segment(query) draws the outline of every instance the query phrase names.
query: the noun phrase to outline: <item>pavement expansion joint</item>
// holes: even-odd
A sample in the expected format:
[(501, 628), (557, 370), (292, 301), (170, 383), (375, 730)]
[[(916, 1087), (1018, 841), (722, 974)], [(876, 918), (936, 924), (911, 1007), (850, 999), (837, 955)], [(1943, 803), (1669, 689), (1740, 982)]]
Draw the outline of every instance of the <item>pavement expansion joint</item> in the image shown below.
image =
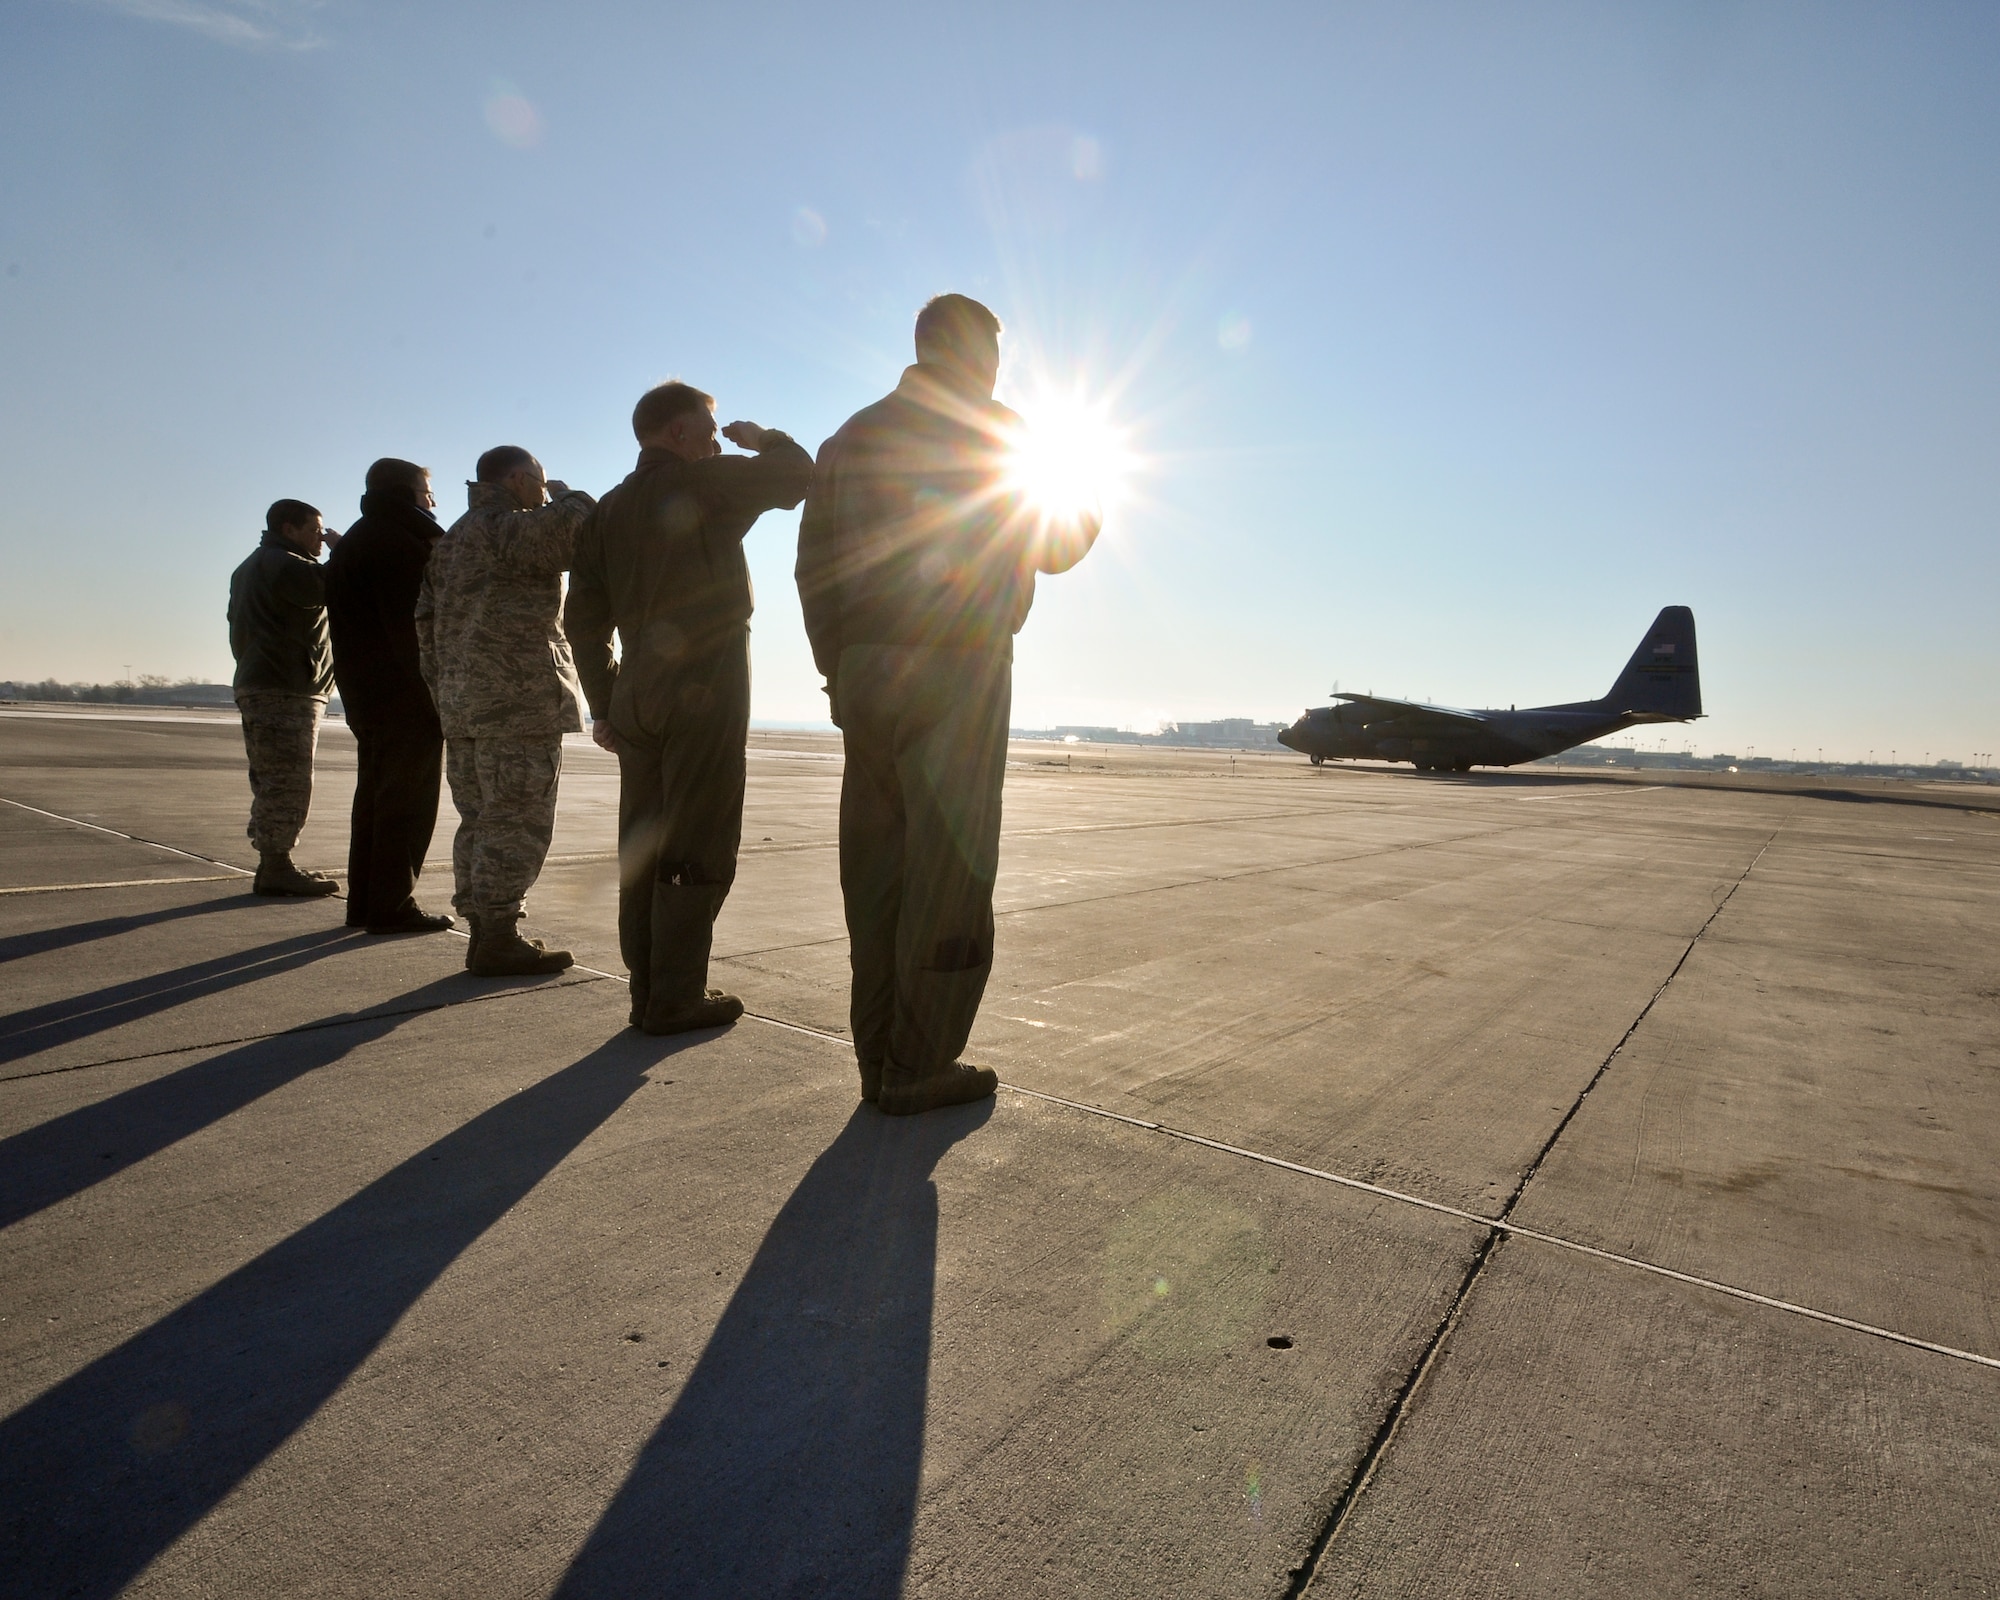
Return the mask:
[(170, 886), (231, 881), (238, 881), (237, 872), (241, 869), (232, 869), (231, 873), (162, 878), (148, 878), (78, 883), (34, 885), (0, 888), (0, 896), (13, 896)]
[(1292, 1569), (1284, 1600), (1298, 1600), (1310, 1586), (1326, 1553), (1338, 1537), (1353, 1510), (1372, 1481), (1378, 1466), (1399, 1431), (1410, 1402), (1423, 1384), (1461, 1318), (1471, 1291), (1502, 1236), (1491, 1230), (1480, 1241), (1445, 1312), (1383, 1414), (1376, 1431), (1351, 1476), (1334, 1499), (1304, 1556)]
[[(2000, 1360), (1938, 1343), (1515, 1224), (1510, 1213), (1591, 1090), (1599, 1082), (1783, 828), (1772, 832), (1696, 933), (1673, 968), (1570, 1106), (1498, 1215), (1480, 1213), (1234, 1145), (1207, 1136), (1018, 1085), (1002, 1083), (1011, 1092), (1172, 1139), (1470, 1223), (1489, 1230), (1488, 1245), (1500, 1235), (1512, 1235), (1794, 1315), (1998, 1371)], [(17, 1081), (203, 1049), (219, 1048), (357, 1022), (363, 1018), (339, 1018), (248, 1036), (15, 1075), (4, 1081)], [(253, 876), (248, 870), (209, 857), (0, 796), (1, 804), (224, 868), (232, 876)], [(1426, 848), (1547, 825), (1536, 821), (1329, 859), (1349, 860)], [(468, 1003), (579, 986), (560, 982), (478, 995), (386, 1016), (448, 1009)], [(763, 1013), (745, 1012), (746, 1018), (850, 1049), (850, 1039)], [(622, 983), (623, 976), (577, 964), (567, 970), (584, 978)], [(1221, 881), (1312, 864), (1294, 863), (1287, 867), (1255, 869), (1198, 881)], [(456, 926), (448, 931), (462, 939), (470, 936)], [(216, 879), (175, 879), (168, 883), (211, 881)], [(1479, 1274), (1476, 1268), (1467, 1280), (1465, 1293)]]
[(1671, 984), (1676, 980), (1695, 950), (1775, 840), (1783, 825), (1782, 820), (1760, 847), (1690, 939), (1684, 951), (1578, 1094), (1521, 1176), (1499, 1213), (1498, 1221), (1509, 1218), (1526, 1189), (1599, 1082), (1604, 1078)]
[[(1502, 1236), (1516, 1237), (1720, 1294), (1749, 1303), (1999, 1371), (2000, 1359), (1953, 1347), (1729, 1284), (1514, 1223), (1506, 1216), (1483, 1213), (1235, 1145), (1194, 1132), (1004, 1081), (999, 1086), (1009, 1092), (1230, 1156), (1458, 1220), (1489, 1230), (1489, 1242)], [(745, 1018), (815, 1038), (851, 1051), (853, 1043), (842, 1035), (761, 1013), (746, 1010)]]
[(1, 795), (0, 802), (30, 813), (194, 860), (222, 868), (229, 874), (239, 876), (255, 876), (253, 871), (218, 859), (105, 826), (36, 807)]
[(1327, 1550), (1335, 1543), (1396, 1436), (1411, 1403), (1466, 1308), (1499, 1241), (1511, 1230), (1506, 1225), (1525, 1191), (1592, 1092), (1612, 1066), (1777, 836), (1775, 828), (1692, 936), (1683, 952), (1572, 1102), (1522, 1174), (1480, 1244), (1445, 1313), (1384, 1414), (1373, 1442), (1333, 1505), (1307, 1557), (1296, 1570), (1289, 1596), (1297, 1597), (1310, 1585)]
[[(1214, 1155), (1337, 1186), (1351, 1194), (1415, 1210), (1463, 1226), (1451, 1229), (1448, 1258), (1463, 1261), (1460, 1281), (1451, 1285), (1446, 1264), (1443, 1283), (1434, 1278), (1405, 1336), (1422, 1347), (1411, 1356), (1391, 1357), (1379, 1374), (1380, 1383), (1394, 1392), (1368, 1402), (1378, 1419), (1370, 1432), (1365, 1410), (1341, 1455), (1310, 1474), (1296, 1541), (1285, 1551), (1286, 1561), (1297, 1560), (1284, 1571), (1282, 1593), (1294, 1600), (1311, 1591), (1324, 1574), (1354, 1552), (1353, 1541), (1364, 1538), (1365, 1517), (1357, 1521), (1355, 1513), (1403, 1491), (1391, 1490), (1403, 1462), (1422, 1453), (1417, 1398), (1449, 1385), (1451, 1367), (1444, 1359), (1474, 1309), (1490, 1308), (1504, 1293), (1516, 1259), (1512, 1254), (1481, 1302), (1474, 1299), (1485, 1272), (1511, 1238), (1540, 1245), (1613, 1268), (1622, 1268), (1711, 1294), (1999, 1373), (2000, 1358), (1935, 1342), (1636, 1257), (1516, 1223), (1513, 1219), (1529, 1189), (1617, 1061), (1629, 1061), (1613, 1088), (1621, 1086), (1633, 1070), (1629, 1049), (1663, 998), (1690, 967), (1696, 948), (1706, 939), (1711, 945), (1732, 940), (1743, 923), (1722, 924), (1722, 914), (1786, 829), (1795, 826), (1805, 799), (1817, 796), (1788, 795), (1790, 806), (1760, 808), (1756, 827), (1732, 825), (1728, 837), (1732, 854), (1756, 848), (1734, 880), (1702, 873), (1695, 885), (1716, 897), (1711, 908), (1650, 995), (1639, 989), (1643, 1004), (1552, 1125), (1542, 1121), (1555, 1107), (1540, 1107), (1539, 1125), (1550, 1129), (1506, 1196), (1473, 1201), (1490, 1209), (1476, 1210), (1319, 1168), (1144, 1117), (1004, 1081), (1001, 1087), (1013, 1095), (1207, 1151)], [(1515, 847), (1533, 848), (1536, 831), (1576, 827), (1577, 809), (1551, 804), (1548, 813), (1502, 815), (1499, 807), (1467, 805), (1432, 813), (1444, 836), (1385, 844), (1307, 860), (1248, 867), (1135, 888), (1119, 888), (1073, 900), (1051, 900), (1002, 912), (1001, 917), (1106, 901), (1128, 901), (1169, 890), (1187, 890), (1411, 853), (1470, 846), (1461, 856), (1476, 865), (1488, 855), (1507, 856)], [(209, 1051), (344, 1027), (364, 1026), (375, 1019), (423, 1015), (480, 1001), (550, 993), (558, 989), (612, 982), (623, 993), (625, 974), (577, 965), (553, 980), (465, 993), (462, 997), (399, 1006), (393, 997), (381, 1006), (234, 1038), (22, 1073), (21, 1078), (53, 1076), (94, 1067)], [(245, 868), (188, 850), (13, 800), (4, 801), (18, 810), (209, 865), (228, 877), (137, 878), (121, 882), (34, 886), (0, 890), (0, 894), (44, 893), (223, 882), (251, 876)], [(1158, 821), (1067, 824), (1018, 830), (1005, 837), (1040, 837), (1167, 828), (1188, 828), (1334, 814), (1332, 806), (1313, 806), (1297, 809), (1241, 810), (1235, 815)], [(1620, 785), (1616, 787), (1540, 792), (1502, 792), (1492, 798), (1525, 802), (1590, 801), (1658, 792), (1669, 785)], [(834, 1046), (851, 1059), (852, 1040), (845, 1035), (775, 1015), (746, 1011), (745, 1022), (759, 1024)], [(822, 838), (745, 848), (745, 855), (767, 855), (830, 849), (834, 841)], [(1644, 1279), (1630, 1280), (1621, 1287), (1615, 1277), (1599, 1289), (1610, 1300), (1643, 1298)], [(589, 865), (616, 860), (615, 851), (549, 857), (548, 866)], [(842, 943), (839, 937), (736, 953), (734, 959)], [(1167, 1155), (1141, 1142), (1118, 1140), (1135, 1146), (1133, 1159), (1139, 1166)], [(1695, 962), (1686, 982), (1675, 990), (1677, 999), (1701, 984), (1704, 965)], [(1663, 959), (1656, 946), (1635, 977), (1641, 986), (1647, 970), (1658, 971)], [(1267, 886), (1266, 893), (1307, 886), (1280, 882)], [(1578, 1139), (1587, 1141), (1596, 1118), (1579, 1126)], [(1538, 838), (1563, 844), (1569, 835), (1541, 833)], [(1488, 840), (1510, 841), (1494, 851), (1481, 851)], [(1408, 1443), (1399, 1446), (1406, 1421), (1412, 1425)], [(1655, 1244), (1651, 1248), (1671, 1258), (1674, 1248)], [(1770, 829), (1761, 845), (1754, 840), (1758, 829)], [(1578, 1221), (1579, 1232), (1592, 1232), (1595, 1224)], [(1683, 1305), (1683, 1315), (1693, 1316), (1700, 1308)], [(1430, 1330), (1420, 1326), (1425, 1315), (1434, 1318)], [(586, 1001), (583, 1008), (594, 1015), (596, 1002)], [(1451, 784), (1447, 787), (1479, 789), (1483, 786)], [(1390, 1474), (1380, 1472), (1385, 1460), (1391, 1463)], [(453, 927), (451, 932), (465, 939), (464, 929)], [(1406, 1365), (1403, 1374), (1394, 1373), (1394, 1365)], [(532, 1019), (545, 1019), (549, 1014), (529, 1014)], [(1745, 905), (1759, 902), (1755, 894)]]

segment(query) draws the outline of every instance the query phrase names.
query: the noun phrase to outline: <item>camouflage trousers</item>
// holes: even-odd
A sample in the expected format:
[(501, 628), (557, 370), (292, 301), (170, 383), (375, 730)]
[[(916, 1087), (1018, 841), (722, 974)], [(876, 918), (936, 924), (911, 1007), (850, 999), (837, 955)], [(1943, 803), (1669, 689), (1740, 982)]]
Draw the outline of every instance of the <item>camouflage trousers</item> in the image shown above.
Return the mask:
[(461, 915), (500, 918), (517, 916), (545, 861), (552, 839), (562, 755), (560, 735), (525, 738), (448, 738), (446, 744), (446, 776), (461, 821), (453, 841), (454, 907)]
[(247, 835), (259, 854), (288, 854), (295, 846), (309, 812), (317, 737), (326, 702), (322, 697), (279, 693), (244, 691), (234, 696), (241, 716), (252, 798)]

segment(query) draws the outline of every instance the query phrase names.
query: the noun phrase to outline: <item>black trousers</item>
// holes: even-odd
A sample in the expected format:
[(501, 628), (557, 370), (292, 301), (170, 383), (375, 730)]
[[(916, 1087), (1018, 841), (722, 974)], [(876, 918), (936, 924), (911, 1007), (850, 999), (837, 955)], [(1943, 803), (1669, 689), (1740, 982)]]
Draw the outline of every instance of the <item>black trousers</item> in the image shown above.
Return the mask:
[(859, 1059), (921, 1076), (953, 1064), (965, 1048), (991, 971), (994, 935), (992, 901), (998, 862), (1002, 796), (1011, 703), (1011, 651), (863, 645), (842, 650), (834, 689), (845, 748), (839, 831), (840, 872), (852, 964), (851, 1025)]
[(350, 834), (347, 923), (353, 927), (389, 921), (413, 904), (415, 886), (433, 835), (440, 801), (443, 737), (429, 700), (398, 715), (379, 714), (360, 721), (348, 718), (356, 740), (358, 765)]
[(733, 882), (741, 835), (750, 698), (749, 642), (746, 630), (723, 649), (687, 664), (668, 680), (664, 704), (642, 708), (655, 732), (638, 738), (616, 723), (621, 782), (619, 932), (621, 954), (629, 971), (633, 1013), (663, 1015), (701, 1000), (705, 992), (713, 924)]

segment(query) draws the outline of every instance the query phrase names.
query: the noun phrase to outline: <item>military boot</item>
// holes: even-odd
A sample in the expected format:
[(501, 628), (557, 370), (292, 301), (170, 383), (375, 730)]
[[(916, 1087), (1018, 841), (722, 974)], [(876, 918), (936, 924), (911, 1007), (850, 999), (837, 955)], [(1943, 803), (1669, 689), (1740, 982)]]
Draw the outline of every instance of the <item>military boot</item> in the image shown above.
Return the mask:
[(565, 950), (547, 950), (538, 942), (523, 940), (517, 929), (518, 916), (473, 917), (473, 943), (468, 952), (467, 970), (478, 977), (544, 976), (561, 972), (573, 964), (572, 954)]
[[(466, 965), (467, 971), (471, 970), (479, 948), (481, 919), (470, 913), (462, 913), (466, 919), (468, 934)], [(537, 951), (544, 951), (546, 947), (543, 941), (537, 938), (522, 940)]]
[(995, 1094), (998, 1074), (959, 1061), (921, 1075), (900, 1067), (892, 1060), (884, 1066), (876, 1103), (879, 1110), (889, 1115), (907, 1115), (977, 1101)]
[(714, 921), (726, 891), (716, 885), (659, 883), (654, 886), (650, 925), (650, 970), (637, 1025), (648, 1034), (663, 1035), (724, 1026), (738, 1019), (744, 1012), (741, 1000), (705, 985)]
[(274, 896), (321, 897), (338, 893), (339, 883), (328, 875), (303, 871), (292, 862), (289, 852), (266, 852), (260, 854), (260, 863), (253, 879), (253, 892), (259, 895)]
[(741, 1000), (718, 989), (708, 989), (702, 999), (676, 1008), (663, 1007), (650, 1003), (638, 1025), (647, 1035), (661, 1036), (726, 1026), (739, 1019), (745, 1010)]

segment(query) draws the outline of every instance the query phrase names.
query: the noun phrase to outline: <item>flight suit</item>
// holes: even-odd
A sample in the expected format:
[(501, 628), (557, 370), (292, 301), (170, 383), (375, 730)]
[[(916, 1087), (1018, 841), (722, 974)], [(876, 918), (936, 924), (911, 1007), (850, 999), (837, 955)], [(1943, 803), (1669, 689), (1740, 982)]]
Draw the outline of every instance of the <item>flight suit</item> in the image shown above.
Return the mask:
[(852, 964), (851, 1022), (865, 1090), (885, 1070), (917, 1078), (949, 1069), (965, 1047), (991, 970), (1002, 790), (1010, 713), (1013, 639), (1030, 611), (1037, 572), (1061, 572), (1083, 556), (1096, 529), (1080, 539), (1052, 535), (1007, 488), (1007, 454), (1021, 420), (991, 398), (966, 394), (922, 364), (908, 368), (895, 393), (852, 417), (821, 449), (801, 523), (797, 576), (808, 634), (846, 744), (840, 815), (840, 869)]
[(634, 1023), (686, 1009), (704, 998), (714, 922), (733, 882), (740, 839), (750, 701), (749, 620), (755, 605), (742, 541), (763, 511), (797, 506), (811, 481), (812, 459), (790, 436), (767, 429), (755, 453), (687, 461), (659, 446), (642, 449), (635, 470), (604, 498), (578, 535), (564, 620), (594, 719), (607, 721), (615, 737), (621, 777), (619, 940), (628, 971)]

